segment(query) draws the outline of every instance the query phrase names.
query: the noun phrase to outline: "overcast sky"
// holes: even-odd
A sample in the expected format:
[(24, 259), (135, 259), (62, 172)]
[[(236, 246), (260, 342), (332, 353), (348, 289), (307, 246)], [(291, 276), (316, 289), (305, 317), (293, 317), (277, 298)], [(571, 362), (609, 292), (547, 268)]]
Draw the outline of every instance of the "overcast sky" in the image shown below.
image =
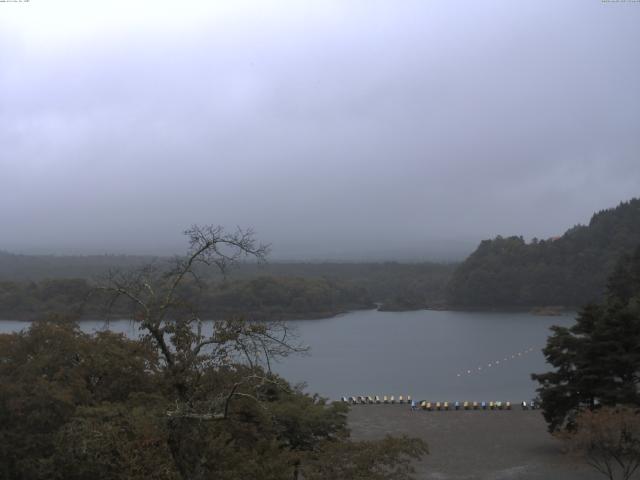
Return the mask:
[(275, 258), (436, 258), (451, 250), (453, 256), (496, 234), (546, 237), (559, 234), (574, 224), (588, 222), (592, 212), (640, 195), (640, 3), (592, 0), (482, 1), (238, 1), (96, 1), (32, 0), (27, 3), (0, 3), (0, 249), (18, 252), (96, 253), (110, 252), (163, 253), (183, 251), (182, 230), (196, 222), (255, 227), (261, 240), (272, 243)]

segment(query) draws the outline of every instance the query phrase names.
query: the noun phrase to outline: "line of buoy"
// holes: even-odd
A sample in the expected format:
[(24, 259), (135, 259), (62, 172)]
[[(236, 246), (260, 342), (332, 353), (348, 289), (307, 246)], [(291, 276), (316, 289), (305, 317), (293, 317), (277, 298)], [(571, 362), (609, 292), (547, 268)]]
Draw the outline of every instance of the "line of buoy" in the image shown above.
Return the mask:
[(485, 365), (487, 369), (488, 368), (492, 368), (505, 363), (506, 362), (511, 359), (515, 359), (524, 355), (526, 355), (534, 351), (534, 347), (530, 347), (522, 351), (517, 352), (509, 356), (510, 355), (505, 356), (502, 360), (498, 360), (492, 361), (474, 368), (467, 369), (457, 373), (456, 376), (459, 377), (471, 375), (475, 373), (481, 373)]

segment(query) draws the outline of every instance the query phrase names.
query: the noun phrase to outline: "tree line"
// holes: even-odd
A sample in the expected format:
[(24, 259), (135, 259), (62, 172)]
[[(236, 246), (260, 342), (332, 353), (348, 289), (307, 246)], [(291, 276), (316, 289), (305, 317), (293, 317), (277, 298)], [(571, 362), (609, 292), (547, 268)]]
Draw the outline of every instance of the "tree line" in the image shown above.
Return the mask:
[[(256, 319), (280, 319), (325, 317), (349, 310), (373, 308), (374, 304), (366, 289), (348, 283), (320, 278), (300, 278), (262, 276), (241, 280), (223, 280), (208, 282), (204, 290), (196, 280), (186, 279), (180, 286), (181, 294), (199, 309), (202, 314), (209, 318), (220, 318), (231, 315), (243, 315)], [(54, 279), (35, 282), (0, 281), (0, 316), (9, 319), (31, 319), (54, 313), (75, 316), (79, 318), (100, 318), (108, 313), (112, 317), (126, 315), (129, 305), (123, 300), (109, 306), (109, 312), (105, 311), (108, 300), (102, 292), (95, 291), (95, 287), (99, 282), (82, 279)]]
[[(446, 286), (455, 265), (425, 262), (410, 264), (393, 262), (371, 263), (277, 263), (257, 264), (239, 261), (231, 277), (226, 279), (217, 272), (195, 265), (194, 270), (199, 279), (207, 283), (207, 291), (201, 292), (195, 278), (180, 287), (186, 292), (197, 292), (200, 311), (211, 317), (242, 313), (259, 318), (308, 318), (325, 317), (349, 310), (369, 308), (381, 303), (384, 310), (401, 310), (440, 307), (445, 303)], [(94, 317), (103, 315), (103, 299), (98, 295), (88, 295), (94, 285), (111, 270), (125, 270), (151, 264), (159, 266), (172, 264), (169, 258), (112, 256), (66, 257), (41, 256), (35, 257), (0, 253), (0, 318), (27, 319), (51, 312)], [(127, 308), (116, 305), (111, 308), (112, 314), (124, 314)]]

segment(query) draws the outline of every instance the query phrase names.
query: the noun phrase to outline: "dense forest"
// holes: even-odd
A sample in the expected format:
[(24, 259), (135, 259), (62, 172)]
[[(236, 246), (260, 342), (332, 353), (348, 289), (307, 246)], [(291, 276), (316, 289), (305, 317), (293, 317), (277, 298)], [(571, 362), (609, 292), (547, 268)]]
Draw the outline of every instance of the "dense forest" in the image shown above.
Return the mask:
[(571, 228), (560, 237), (544, 240), (535, 239), (528, 243), (521, 237), (497, 237), (492, 240), (485, 240), (455, 271), (449, 283), (447, 296), (449, 305), (470, 308), (554, 306), (574, 307), (602, 299), (608, 275), (612, 272), (618, 258), (633, 251), (640, 242), (640, 199), (633, 199), (614, 208), (596, 212), (587, 226), (579, 225)]
[[(237, 263), (226, 278), (205, 269), (198, 269), (198, 276), (207, 283), (206, 291), (198, 297), (200, 311), (211, 318), (232, 314), (243, 314), (256, 318), (310, 318), (330, 316), (343, 311), (374, 307), (377, 302), (385, 310), (400, 310), (438, 307), (444, 304), (445, 287), (455, 265), (424, 262), (407, 264), (393, 262), (375, 263)], [(126, 271), (149, 263), (161, 265), (171, 260), (164, 258), (133, 256), (39, 256), (17, 255), (0, 252), (0, 317), (26, 319), (53, 312), (94, 317), (102, 314), (104, 302), (96, 292), (89, 294), (98, 280), (112, 271)], [(193, 282), (188, 288), (196, 289), (197, 285)], [(114, 308), (112, 312), (121, 313), (122, 309)]]
[[(234, 330), (243, 329), (243, 334), (225, 337), (215, 351), (195, 356), (190, 342), (171, 346), (173, 354), (183, 360), (168, 365), (150, 335), (134, 341), (108, 331), (89, 335), (81, 332), (76, 323), (58, 317), (37, 321), (22, 333), (0, 334), (0, 478), (20, 480), (114, 480), (154, 479), (175, 480), (202, 478), (236, 480), (252, 478), (271, 479), (413, 479), (410, 461), (426, 453), (426, 445), (419, 440), (389, 437), (378, 442), (356, 442), (349, 439), (345, 404), (329, 402), (305, 393), (258, 366), (231, 362), (217, 351), (234, 348), (255, 331), (250, 325), (233, 324)], [(256, 333), (265, 337), (271, 330)]]

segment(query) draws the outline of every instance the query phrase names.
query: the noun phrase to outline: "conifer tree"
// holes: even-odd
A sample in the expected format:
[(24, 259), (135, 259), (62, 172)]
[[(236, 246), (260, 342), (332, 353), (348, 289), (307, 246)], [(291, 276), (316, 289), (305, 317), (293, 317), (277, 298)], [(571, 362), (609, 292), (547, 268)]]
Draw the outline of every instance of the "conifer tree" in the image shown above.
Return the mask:
[(640, 405), (638, 386), (640, 382), (640, 247), (632, 254), (621, 258), (608, 281), (606, 300), (602, 305), (591, 304), (584, 307), (576, 319), (576, 324), (568, 328), (553, 326), (553, 333), (543, 351), (548, 361), (556, 370), (531, 376), (541, 384), (538, 390), (550, 431), (573, 428), (575, 417), (581, 410), (595, 408), (600, 405)]

